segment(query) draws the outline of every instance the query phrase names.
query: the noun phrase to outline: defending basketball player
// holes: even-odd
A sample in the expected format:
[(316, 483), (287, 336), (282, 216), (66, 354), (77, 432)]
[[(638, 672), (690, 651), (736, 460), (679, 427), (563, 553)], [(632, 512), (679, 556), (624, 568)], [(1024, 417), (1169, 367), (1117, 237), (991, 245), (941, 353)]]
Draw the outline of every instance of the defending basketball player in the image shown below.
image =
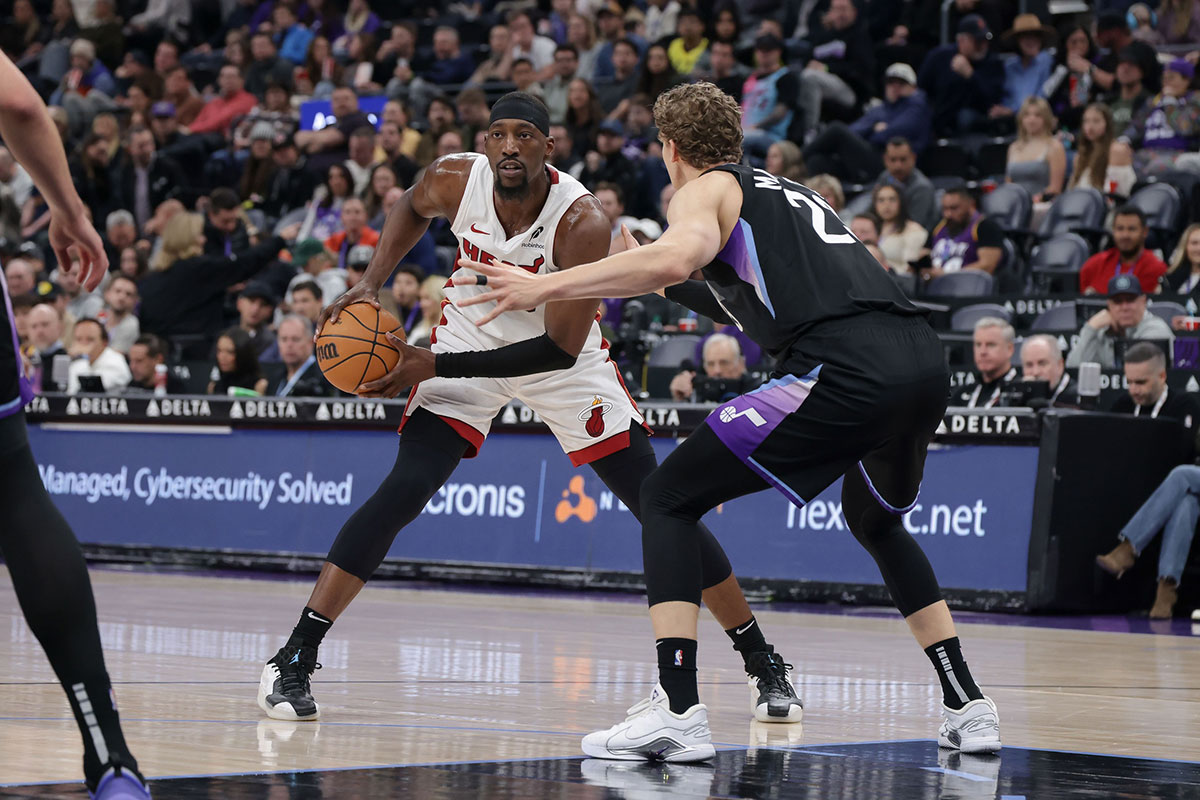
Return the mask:
[[(86, 564), (75, 536), (44, 488), (28, 442), (24, 410), (34, 393), (21, 362), (13, 313), (4, 276), (0, 273), (0, 328), (8, 328), (9, 336), (0, 336), (0, 506), (5, 517), (0, 522), (0, 552), (7, 564), (17, 598), (29, 627), (41, 644), (65, 692), (82, 736), (85, 783), (95, 800), (140, 800), (151, 797), (125, 741), (101, 647), (95, 606)], [(90, 291), (98, 286), (109, 265), (100, 238), (86, 216), (86, 209), (73, 186), (61, 140), (38, 94), (6, 55), (0, 55), (0, 135), (18, 162), (27, 170), (52, 212), (49, 234), (61, 270), (72, 271), (72, 252), (79, 254), (79, 282)]]
[[(713, 756), (705, 706), (699, 703), (695, 668), (698, 606), (702, 584), (699, 519), (718, 504), (774, 486), (800, 506), (841, 477), (844, 515), (855, 537), (875, 559), (892, 597), (940, 678), (944, 700), (939, 745), (971, 753), (995, 752), (1001, 745), (996, 707), (977, 687), (963, 658), (952, 619), (926, 555), (901, 523), (916, 502), (929, 443), (947, 405), (948, 376), (941, 344), (926, 321), (817, 193), (799, 184), (741, 165), (741, 109), (714, 85), (703, 83), (678, 87), (659, 96), (654, 111), (667, 167), (677, 191), (669, 208), (669, 228), (657, 242), (568, 271), (539, 276), (506, 267), (462, 260), (459, 266), (481, 273), (489, 290), (459, 303), (490, 305), (478, 324), (489, 325), (503, 313), (580, 298), (629, 297), (665, 288), (666, 296), (718, 321), (735, 324), (779, 361), (776, 377), (762, 388), (722, 405), (646, 481), (642, 491), (644, 567), (658, 649), (660, 684), (622, 723), (584, 738), (585, 754), (616, 759), (702, 760)], [(465, 270), (453, 282), (464, 285), (476, 282)]]
[[(644, 422), (608, 355), (596, 322), (597, 300), (559, 302), (478, 325), (489, 310), (486, 306), (459, 307), (461, 301), (484, 292), (479, 287), (448, 287), (443, 317), (432, 336), (432, 352), (413, 348), (393, 337), (402, 358), (387, 376), (360, 386), (360, 395), (393, 397), (411, 385), (395, 465), (371, 498), (347, 521), (333, 545), (307, 605), (287, 644), (263, 667), (258, 702), (271, 718), (315, 720), (320, 713), (309, 686), (322, 638), (381, 563), (399, 530), (415, 518), (464, 457), (473, 457), (483, 445), (492, 420), (512, 398), (519, 398), (545, 421), (575, 466), (587, 464), (627, 507), (640, 514), (642, 482), (657, 465)], [(361, 282), (326, 309), (318, 329), (355, 301), (378, 305), (377, 292), (435, 216), (446, 217), (460, 242), (460, 256), (511, 264), (532, 274), (564, 270), (602, 258), (610, 251), (609, 223), (598, 202), (579, 182), (545, 164), (554, 147), (546, 106), (531, 95), (516, 92), (504, 96), (493, 106), (484, 155), (462, 154), (437, 159), (390, 212), (375, 254)], [(702, 597), (745, 661), (754, 717), (765, 722), (795, 722), (802, 717), (802, 705), (787, 674), (789, 667), (766, 641), (741, 592), (725, 554), (709, 531), (698, 529)]]

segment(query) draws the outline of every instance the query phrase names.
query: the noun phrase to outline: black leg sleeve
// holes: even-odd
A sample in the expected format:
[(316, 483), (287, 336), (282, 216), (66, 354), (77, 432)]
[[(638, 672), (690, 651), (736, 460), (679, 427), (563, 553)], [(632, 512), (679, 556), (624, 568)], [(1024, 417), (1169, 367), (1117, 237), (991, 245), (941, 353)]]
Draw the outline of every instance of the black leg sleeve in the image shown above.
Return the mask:
[(84, 772), (90, 787), (94, 787), (107, 764), (119, 764), (136, 770), (136, 764), (124, 740), (102, 652), (95, 605), (85, 560), (74, 534), (43, 486), (27, 438), (23, 413), (0, 419), (0, 506), (6, 515), (0, 526), (0, 553), (6, 561), (21, 610), (66, 692), (84, 742)]
[[(634, 513), (635, 517), (641, 521), (641, 491), (643, 483), (657, 466), (657, 460), (647, 433), (643, 427), (635, 423), (630, 428), (630, 447), (592, 463), (593, 471), (618, 498)], [(732, 574), (732, 567), (723, 549), (710, 530), (699, 522), (703, 589), (707, 589), (724, 581)]]
[(442, 420), (424, 409), (417, 409), (407, 422), (401, 435), (395, 464), (373, 495), (349, 518), (339, 533), (327, 557), (329, 562), (364, 581), (368, 581), (386, 555), (397, 533), (419, 515), (426, 504), (449, 478), (466, 452), (467, 442)]
[(842, 500), (845, 518), (855, 537), (875, 560), (896, 607), (906, 617), (942, 599), (934, 571), (922, 549), (904, 527), (901, 516), (884, 509), (871, 494), (860, 472), (856, 468), (847, 472), (843, 479)]

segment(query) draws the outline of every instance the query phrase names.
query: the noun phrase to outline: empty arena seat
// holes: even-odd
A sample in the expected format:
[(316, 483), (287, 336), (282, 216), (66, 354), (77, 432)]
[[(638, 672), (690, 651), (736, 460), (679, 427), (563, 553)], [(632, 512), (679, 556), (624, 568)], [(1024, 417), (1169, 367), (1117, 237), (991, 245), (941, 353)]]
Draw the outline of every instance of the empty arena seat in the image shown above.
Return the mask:
[(942, 275), (930, 281), (926, 288), (925, 295), (936, 297), (965, 297), (989, 295), (993, 293), (994, 280), (991, 274), (977, 270), (963, 270)]
[(647, 367), (665, 367), (678, 368), (683, 361), (693, 359), (697, 346), (700, 342), (702, 337), (690, 334), (671, 336), (659, 343), (649, 352), (646, 363)]
[(947, 139), (940, 139), (926, 149), (920, 159), (920, 169), (930, 178), (946, 176), (953, 176), (965, 181), (969, 176), (969, 158), (966, 149), (958, 143)]
[(994, 221), (1005, 231), (1023, 230), (1028, 228), (1032, 210), (1032, 199), (1027, 189), (1018, 184), (1006, 183), (998, 185), (991, 193), (983, 195), (980, 202), (980, 210)]
[(1151, 235), (1148, 245), (1168, 251), (1174, 247), (1177, 238), (1182, 201), (1179, 191), (1168, 183), (1157, 182), (1145, 186), (1135, 191), (1127, 203), (1140, 209), (1146, 216)]
[(975, 161), (977, 172), (982, 179), (990, 177), (1001, 179), (1006, 173), (1008, 149), (1012, 140), (1003, 138), (995, 138), (980, 145)]
[(1107, 211), (1107, 205), (1104, 197), (1098, 190), (1090, 188), (1076, 188), (1067, 191), (1057, 197), (1052, 203), (1038, 231), (1040, 238), (1047, 239), (1063, 233), (1080, 232), (1086, 235), (1099, 233), (1101, 236), (1107, 233), (1102, 227)]
[(1011, 322), (1011, 312), (1003, 306), (995, 303), (981, 303), (962, 307), (952, 314), (950, 326), (952, 331), (961, 332), (973, 331), (976, 323), (981, 319), (988, 317), (996, 317)]
[(1150, 312), (1161, 319), (1169, 325), (1173, 317), (1178, 316), (1189, 316), (1188, 310), (1182, 305), (1176, 302), (1156, 299), (1152, 299), (1148, 308)]
[(1036, 284), (1046, 289), (1054, 281), (1063, 283), (1062, 291), (1076, 291), (1078, 287), (1078, 272), (1091, 253), (1090, 245), (1080, 235), (1073, 233), (1060, 233), (1035, 247), (1030, 259), (1030, 268)]
[(1069, 301), (1043, 311), (1035, 318), (1030, 327), (1031, 331), (1072, 331), (1078, 328), (1075, 302)]

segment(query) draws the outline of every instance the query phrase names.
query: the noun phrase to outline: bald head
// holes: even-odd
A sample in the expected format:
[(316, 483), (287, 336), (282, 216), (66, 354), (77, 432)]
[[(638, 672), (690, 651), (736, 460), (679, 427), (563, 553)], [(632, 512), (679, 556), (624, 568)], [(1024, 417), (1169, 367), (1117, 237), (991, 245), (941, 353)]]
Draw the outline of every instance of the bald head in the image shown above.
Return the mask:
[(36, 283), (36, 275), (33, 267), (27, 260), (17, 258), (8, 262), (4, 269), (5, 276), (10, 296), (15, 296), (29, 293), (34, 290)]
[(61, 316), (56, 308), (44, 303), (35, 306), (30, 312), (27, 322), (31, 344), (39, 351), (46, 351), (61, 339), (62, 332)]
[(717, 333), (709, 337), (705, 342), (703, 348), (703, 365), (705, 373), (709, 378), (730, 379), (737, 379), (743, 376), (746, 370), (745, 362), (738, 340), (726, 334)]
[(1058, 342), (1054, 337), (1043, 334), (1037, 334), (1026, 339), (1021, 348), (1022, 373), (1025, 380), (1039, 380), (1049, 382), (1052, 387), (1057, 385), (1061, 380), (1065, 367), (1063, 357)]

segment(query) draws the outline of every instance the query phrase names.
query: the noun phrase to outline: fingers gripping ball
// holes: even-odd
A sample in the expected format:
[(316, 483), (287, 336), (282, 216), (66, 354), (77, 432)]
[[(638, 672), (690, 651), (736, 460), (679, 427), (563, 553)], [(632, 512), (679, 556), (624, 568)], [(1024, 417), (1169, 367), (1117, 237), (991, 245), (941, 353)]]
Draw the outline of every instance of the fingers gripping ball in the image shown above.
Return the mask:
[(404, 340), (405, 334), (400, 322), (389, 313), (366, 302), (359, 302), (346, 306), (335, 321), (330, 320), (322, 328), (316, 340), (316, 354), (318, 363), (328, 382), (344, 392), (355, 393), (361, 384), (380, 379), (395, 367), (399, 359), (399, 351), (385, 338), (388, 332)]

